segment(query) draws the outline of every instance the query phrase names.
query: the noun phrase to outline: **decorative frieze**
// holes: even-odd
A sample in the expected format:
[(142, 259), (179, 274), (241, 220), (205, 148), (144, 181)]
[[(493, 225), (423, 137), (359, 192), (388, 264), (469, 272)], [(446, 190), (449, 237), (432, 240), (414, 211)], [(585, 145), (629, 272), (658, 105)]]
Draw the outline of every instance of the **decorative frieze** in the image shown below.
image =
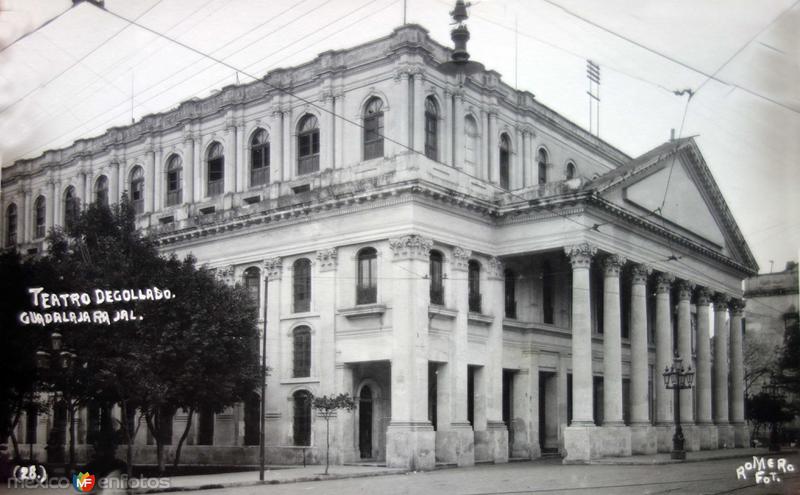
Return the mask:
[(570, 260), (573, 269), (582, 268), (589, 268), (591, 263), (592, 258), (597, 252), (597, 248), (589, 243), (583, 243), (564, 247), (565, 253)]
[(601, 262), (604, 272), (605, 277), (618, 277), (621, 269), (628, 260), (624, 257), (616, 254), (611, 254), (604, 257)]
[(430, 251), (433, 246), (433, 240), (417, 235), (409, 235), (401, 237), (389, 239), (389, 244), (394, 256), (394, 260), (409, 259), (414, 258), (428, 260)]
[(452, 268), (455, 270), (467, 270), (469, 260), (472, 255), (472, 251), (470, 250), (459, 247), (455, 247), (453, 250), (453, 257)]
[(263, 264), (264, 272), (268, 280), (280, 280), (282, 273), (282, 259), (278, 257), (264, 260)]
[(319, 263), (320, 269), (321, 272), (335, 270), (337, 266), (337, 248), (334, 247), (317, 251), (316, 257)]

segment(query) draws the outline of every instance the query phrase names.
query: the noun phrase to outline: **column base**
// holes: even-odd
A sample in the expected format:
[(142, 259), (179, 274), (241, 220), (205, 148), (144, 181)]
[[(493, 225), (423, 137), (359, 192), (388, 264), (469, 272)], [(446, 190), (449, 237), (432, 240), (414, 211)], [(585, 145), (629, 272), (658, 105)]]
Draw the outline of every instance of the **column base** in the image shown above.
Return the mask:
[(674, 430), (673, 426), (668, 424), (655, 425), (657, 442), (657, 452), (662, 453), (668, 453), (672, 451)]
[(630, 456), (632, 452), (632, 440), (631, 429), (626, 426), (568, 426), (564, 432), (564, 436), (566, 455), (563, 462), (567, 464), (576, 463), (583, 463), (602, 457), (621, 457)]
[(717, 443), (717, 448), (721, 449), (726, 448), (733, 448), (735, 444), (735, 435), (734, 426), (726, 423), (727, 424), (718, 424), (717, 427), (718, 436)]
[(717, 430), (716, 426), (710, 423), (695, 424), (695, 430), (699, 443), (700, 450), (713, 450), (717, 449), (718, 439)]
[(496, 463), (504, 463), (508, 462), (508, 431), (504, 423), (500, 422), (488, 422), (486, 430), (478, 431), (474, 431), (475, 457), (475, 461), (490, 461)]
[(735, 447), (740, 448), (750, 448), (751, 434), (750, 429), (746, 423), (734, 423), (734, 443)]
[(657, 437), (656, 428), (650, 424), (647, 423), (643, 424), (635, 424), (630, 426), (631, 436), (631, 450), (632, 454), (643, 454), (648, 455), (657, 453)]
[(455, 464), (460, 467), (465, 466), (471, 466), (475, 464), (474, 435), (471, 425), (468, 423), (452, 423), (447, 430), (435, 431), (435, 449), (436, 461), (451, 464)]
[(389, 423), (386, 435), (386, 461), (387, 467), (415, 470), (431, 470), (435, 468), (435, 433), (431, 424), (427, 421), (419, 422), (398, 422)]

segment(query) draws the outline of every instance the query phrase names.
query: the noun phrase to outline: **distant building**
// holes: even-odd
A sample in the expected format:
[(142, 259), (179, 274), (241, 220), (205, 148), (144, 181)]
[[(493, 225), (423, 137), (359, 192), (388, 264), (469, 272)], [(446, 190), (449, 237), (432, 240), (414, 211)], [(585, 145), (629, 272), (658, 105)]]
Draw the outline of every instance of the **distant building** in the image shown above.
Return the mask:
[[(536, 457), (547, 451), (560, 452), (570, 461), (671, 450), (674, 395), (665, 389), (661, 374), (676, 348), (697, 372), (694, 390), (684, 391), (681, 410), (688, 450), (749, 445), (743, 410), (741, 280), (757, 273), (758, 268), (693, 138), (669, 141), (634, 159), (551, 110), (528, 92), (513, 89), (494, 71), (483, 70), (467, 78), (440, 70), (452, 51), (432, 40), (424, 28), (407, 24), (385, 37), (349, 49), (325, 52), (306, 64), (269, 73), (264, 81), (226, 87), (210, 97), (182, 102), (176, 108), (13, 164), (2, 172), (2, 243), (32, 254), (42, 249), (47, 228), (68, 223), (84, 204), (118, 201), (125, 190), (138, 208), (138, 226), (156, 237), (163, 253), (193, 254), (227, 281), (248, 286), (267, 318), (269, 376), (266, 419), (269, 463), (316, 461), (324, 455), (324, 423), (309, 410), (308, 394), (353, 393), (359, 409), (338, 415), (333, 424), (333, 454), (337, 463), (366, 459), (426, 470), (437, 462), (459, 464)], [(256, 464), (259, 405), (256, 401), (216, 414), (201, 412), (182, 456), (188, 463)], [(18, 438), (30, 440), (41, 457), (49, 428), (64, 428), (62, 415), (22, 421)], [(90, 436), (102, 413), (88, 410), (79, 417), (82, 440)], [(153, 460), (155, 448), (144, 430), (136, 438), (139, 460)], [(710, 315), (713, 311), (716, 357), (712, 368)], [(176, 442), (186, 417), (179, 412), (174, 419)]]

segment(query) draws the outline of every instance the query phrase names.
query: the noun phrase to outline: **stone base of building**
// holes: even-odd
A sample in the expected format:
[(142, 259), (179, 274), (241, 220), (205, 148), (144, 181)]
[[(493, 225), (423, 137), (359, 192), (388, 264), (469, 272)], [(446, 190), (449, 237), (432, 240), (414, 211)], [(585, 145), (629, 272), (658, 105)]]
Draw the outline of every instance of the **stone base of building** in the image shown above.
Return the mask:
[(701, 450), (700, 442), (700, 438), (698, 434), (698, 426), (694, 424), (682, 424), (682, 428), (684, 437), (684, 450), (687, 452), (692, 452)]
[(437, 431), (435, 433), (435, 447), (436, 461), (449, 464), (455, 464), (460, 467), (465, 466), (471, 466), (475, 464), (474, 434), (471, 426), (468, 422), (463, 424), (451, 424), (450, 429)]
[(435, 457), (436, 435), (430, 422), (393, 422), (388, 425), (386, 437), (387, 444), (386, 453), (386, 461), (387, 467), (415, 470), (431, 470), (435, 468)]
[(474, 432), (475, 452), (475, 461), (502, 463), (508, 462), (508, 431), (504, 423), (500, 422), (488, 422), (486, 430)]
[(673, 445), (674, 427), (671, 425), (655, 425), (657, 444), (657, 452), (664, 453), (672, 451)]
[(630, 429), (631, 435), (631, 454), (641, 454), (648, 455), (657, 453), (657, 440), (655, 427), (650, 424), (643, 424), (641, 425), (631, 425)]
[(695, 424), (695, 432), (698, 438), (701, 450), (713, 450), (717, 449), (718, 441), (717, 429), (715, 425), (708, 423), (710, 424)]
[(724, 424), (720, 425), (717, 425), (718, 439), (717, 444), (717, 448), (721, 449), (726, 448), (733, 448), (735, 444), (735, 435), (734, 426), (729, 424)]
[(632, 452), (631, 443), (631, 429), (626, 426), (570, 426), (565, 429), (564, 436), (566, 455), (563, 461), (565, 464), (576, 463), (583, 463), (593, 459), (604, 457), (617, 457), (630, 456)]
[(746, 423), (736, 423), (733, 425), (734, 429), (734, 443), (735, 447), (740, 448), (746, 448), (750, 447), (750, 429)]

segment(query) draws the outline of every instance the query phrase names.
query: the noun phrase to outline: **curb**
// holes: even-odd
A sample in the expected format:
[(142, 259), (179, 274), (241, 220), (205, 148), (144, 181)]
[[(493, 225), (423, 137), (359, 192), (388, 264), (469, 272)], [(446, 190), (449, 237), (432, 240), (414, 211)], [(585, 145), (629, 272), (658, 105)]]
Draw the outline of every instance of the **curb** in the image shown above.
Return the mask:
[(265, 485), (274, 485), (306, 482), (361, 478), (401, 474), (406, 474), (412, 471), (407, 470), (393, 470), (391, 471), (383, 471), (345, 474), (337, 474), (335, 473), (327, 475), (322, 474), (308, 475), (290, 479), (260, 480), (235, 482), (221, 483), (214, 483), (199, 485), (176, 487), (156, 488), (134, 489), (128, 493), (137, 494), (167, 493), (174, 492), (181, 492), (205, 490), (243, 487)]
[(789, 451), (749, 453), (746, 456), (741, 453), (724, 453), (703, 457), (693, 457), (687, 456), (686, 460), (660, 459), (636, 459), (632, 458), (624, 459), (598, 459), (585, 462), (585, 464), (596, 465), (655, 465), (678, 464), (692, 463), (721, 460), (732, 459), (754, 456), (764, 457), (790, 455), (796, 454), (798, 450), (787, 450)]

